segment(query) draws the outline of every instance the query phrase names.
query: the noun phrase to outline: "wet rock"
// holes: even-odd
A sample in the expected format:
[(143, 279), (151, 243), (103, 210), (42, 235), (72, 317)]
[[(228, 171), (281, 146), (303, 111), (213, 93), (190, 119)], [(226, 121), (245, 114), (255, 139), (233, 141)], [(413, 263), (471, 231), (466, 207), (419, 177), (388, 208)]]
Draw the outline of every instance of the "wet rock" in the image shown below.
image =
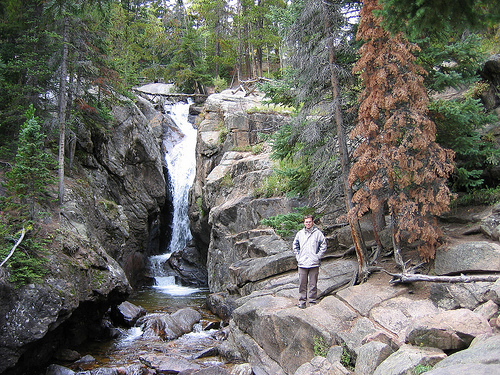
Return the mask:
[(487, 320), (482, 316), (467, 309), (460, 309), (447, 311), (434, 315), (424, 317), (413, 322), (409, 330), (406, 338), (408, 342), (415, 345), (435, 347), (443, 350), (458, 349), (463, 349), (469, 346), (473, 339), (479, 335), (493, 332)]
[(59, 365), (53, 364), (47, 368), (45, 375), (75, 375), (75, 373), (74, 371), (70, 369)]
[(226, 323), (228, 322), (231, 316), (232, 312), (237, 306), (234, 297), (230, 297), (229, 293), (225, 292), (220, 292), (218, 293), (211, 293), (207, 298), (207, 308), (215, 314), (220, 318)]
[(218, 347), (210, 347), (194, 355), (193, 354), (193, 359), (197, 359), (202, 358), (211, 357), (219, 355), (219, 351)]
[(196, 247), (189, 244), (185, 248), (172, 254), (168, 260), (169, 266), (176, 272), (178, 281), (180, 284), (204, 288), (208, 286), (208, 277), (206, 267), (206, 259), (204, 259)]
[(433, 369), (425, 373), (427, 375), (446, 375), (450, 374), (457, 375), (492, 375), (500, 373), (500, 335), (484, 335), (474, 339), (469, 348), (453, 354), (436, 364)]
[(150, 368), (155, 370), (158, 374), (175, 374), (179, 373), (183, 371), (192, 370), (198, 370), (202, 368), (197, 364), (189, 361), (181, 357), (168, 356), (160, 354), (147, 354), (139, 357), (139, 360), (145, 365)]
[(179, 375), (230, 375), (233, 373), (230, 373), (227, 369), (217, 366), (212, 366), (210, 367), (197, 370), (190, 369), (186, 370), (180, 372)]
[(417, 365), (422, 365), (424, 366), (429, 365), (431, 366), (444, 359), (446, 355), (442, 350), (434, 348), (422, 347), (416, 347), (408, 345), (403, 345), (398, 351), (392, 354), (377, 367), (373, 374), (374, 375), (402, 375), (411, 374)]
[(194, 324), (198, 323), (201, 319), (201, 314), (197, 311), (191, 308), (183, 308), (170, 315), (176, 325), (180, 328), (183, 333), (187, 333), (192, 331)]
[(500, 272), (500, 244), (484, 241), (462, 243), (446, 248), (441, 247), (437, 249), (434, 266), (436, 275), (443, 275), (459, 273), (464, 273), (474, 271), (485, 272), (489, 271), (494, 272)]
[(138, 320), (137, 324), (142, 327), (144, 337), (151, 337), (158, 336), (165, 340), (174, 340), (182, 335), (192, 331), (194, 324), (198, 323), (201, 319), (201, 314), (197, 311), (191, 308), (183, 308), (170, 315), (166, 313), (159, 313), (149, 314)]
[(125, 301), (118, 306), (114, 306), (111, 310), (111, 315), (114, 320), (119, 324), (124, 325), (128, 327), (132, 327), (140, 317), (146, 315), (146, 310), (140, 306), (137, 306), (127, 301)]
[(81, 354), (76, 351), (69, 349), (65, 348), (67, 349), (62, 349), (55, 353), (54, 358), (61, 361), (66, 361), (70, 362), (75, 361), (81, 358)]

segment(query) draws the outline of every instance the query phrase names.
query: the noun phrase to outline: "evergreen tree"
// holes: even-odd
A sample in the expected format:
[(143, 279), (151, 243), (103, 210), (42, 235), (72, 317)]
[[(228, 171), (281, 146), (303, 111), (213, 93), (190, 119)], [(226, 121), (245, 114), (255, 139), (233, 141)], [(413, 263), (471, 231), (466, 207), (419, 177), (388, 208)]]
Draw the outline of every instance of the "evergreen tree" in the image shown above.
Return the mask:
[(53, 172), (54, 162), (52, 158), (48, 153), (44, 151), (44, 143), (45, 135), (42, 133), (38, 118), (34, 116), (35, 111), (33, 105), (25, 112), (26, 120), (21, 127), (19, 135), (19, 145), (14, 166), (6, 175), (8, 180), (7, 187), (12, 196), (13, 203), (19, 208), (21, 215), (31, 220), (36, 219), (40, 203), (45, 202), (49, 199), (49, 191), (50, 185), (54, 183)]
[(401, 33), (392, 36), (380, 26), (380, 19), (374, 15), (374, 11), (381, 9), (376, 0), (365, 0), (361, 13), (357, 38), (366, 41), (361, 48), (361, 57), (353, 69), (360, 74), (364, 87), (360, 97), (360, 105), (356, 126), (350, 137), (360, 139), (361, 143), (354, 153), (355, 160), (349, 178), (351, 185), (358, 187), (353, 199), (355, 207), (349, 212), (349, 216), (361, 216), (370, 210), (375, 211), (387, 205), (392, 218), (394, 251), (398, 266), (405, 267), (400, 252), (404, 232), (408, 233), (408, 242), (418, 242), (418, 250), (423, 259), (433, 258), (439, 241), (440, 232), (435, 217), (448, 210), (451, 194), (447, 186), (447, 179), (453, 169), (452, 160), (454, 152), (441, 148), (435, 141), (436, 127), (429, 117), (427, 93), (423, 84), (423, 69), (416, 64), (413, 52), (418, 47), (409, 43)]

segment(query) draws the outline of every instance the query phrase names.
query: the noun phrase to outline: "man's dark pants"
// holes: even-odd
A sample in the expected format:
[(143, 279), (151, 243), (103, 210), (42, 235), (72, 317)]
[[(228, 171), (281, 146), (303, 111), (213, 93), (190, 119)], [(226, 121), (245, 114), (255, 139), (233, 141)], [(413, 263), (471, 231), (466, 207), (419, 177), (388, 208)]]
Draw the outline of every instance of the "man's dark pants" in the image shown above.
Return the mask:
[(310, 304), (315, 304), (317, 296), (317, 283), (319, 271), (319, 267), (307, 268), (302, 268), (300, 266), (298, 270), (299, 274), (299, 305), (305, 305), (308, 299)]

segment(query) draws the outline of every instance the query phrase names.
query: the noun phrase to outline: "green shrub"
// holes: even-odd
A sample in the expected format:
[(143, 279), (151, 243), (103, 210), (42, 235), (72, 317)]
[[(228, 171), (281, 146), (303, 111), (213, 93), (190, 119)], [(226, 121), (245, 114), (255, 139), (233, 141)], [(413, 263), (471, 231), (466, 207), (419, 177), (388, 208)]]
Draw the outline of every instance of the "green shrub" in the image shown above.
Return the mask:
[(231, 175), (228, 173), (226, 173), (223, 177), (221, 181), (220, 186), (223, 187), (229, 188), (233, 186), (234, 184), (234, 182)]
[(309, 214), (313, 214), (314, 211), (315, 210), (307, 207), (295, 208), (296, 212), (284, 214), (280, 214), (261, 220), (260, 224), (273, 228), (277, 234), (283, 237), (287, 237), (295, 234), (299, 230), (303, 227), (304, 216)]
[(215, 77), (217, 78), (213, 78), (212, 83), (214, 87), (215, 92), (218, 93), (219, 93), (224, 90), (228, 87), (227, 81), (219, 76)]
[(342, 346), (343, 350), (341, 357), (340, 362), (343, 366), (352, 371), (354, 370), (354, 366), (353, 359), (350, 353), (346, 347), (344, 343)]
[(314, 339), (314, 345), (313, 349), (314, 351), (314, 355), (317, 356), (326, 357), (329, 349), (328, 346), (324, 340), (323, 337), (319, 336), (315, 336)]
[(429, 107), (437, 127), (437, 140), (442, 146), (453, 150), (456, 154), (455, 160), (456, 167), (451, 179), (452, 186), (454, 191), (469, 191), (487, 187), (486, 183), (482, 177), (484, 170), (500, 165), (500, 149), (492, 137), (487, 134), (481, 135), (482, 129), (488, 124), (498, 120), (496, 116), (486, 114), (479, 99), (467, 98), (461, 101), (448, 101), (440, 100), (432, 102)]
[[(39, 283), (47, 273), (46, 265), (47, 261), (43, 256), (45, 254), (44, 243), (37, 240), (25, 237), (23, 241), (18, 246), (10, 258), (4, 265), (8, 271), (8, 280), (13, 283), (17, 287), (31, 283)], [(0, 262), (4, 261), (19, 238), (19, 232), (13, 234), (12, 228), (8, 225), (4, 223), (0, 223)]]
[(423, 365), (419, 364), (421, 365), (417, 365), (413, 370), (414, 375), (419, 375), (431, 370), (432, 368), (432, 366), (428, 365)]
[(262, 181), (262, 183), (254, 189), (254, 197), (265, 197), (267, 198), (279, 196), (286, 196), (291, 197), (304, 195), (307, 191), (311, 182), (311, 167), (301, 161), (294, 161), (288, 158), (286, 159), (280, 160), (278, 166), (273, 169), (273, 173)]

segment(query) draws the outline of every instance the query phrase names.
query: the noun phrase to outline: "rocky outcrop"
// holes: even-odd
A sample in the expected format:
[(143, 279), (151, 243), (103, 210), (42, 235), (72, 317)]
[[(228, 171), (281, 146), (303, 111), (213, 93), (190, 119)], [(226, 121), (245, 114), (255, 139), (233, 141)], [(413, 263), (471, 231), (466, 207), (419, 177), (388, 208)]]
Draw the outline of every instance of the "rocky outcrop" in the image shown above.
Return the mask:
[[(498, 283), (452, 284), (435, 283), (430, 294), (413, 285), (390, 286), (388, 275), (371, 276), (379, 281), (353, 286), (357, 270), (356, 258), (337, 258), (353, 245), (349, 226), (334, 225), (336, 217), (343, 213), (342, 204), (326, 209), (313, 199), (259, 198), (251, 194), (257, 184), (273, 172), (265, 144), (259, 144), (261, 153), (252, 152), (256, 147), (256, 138), (252, 136), (252, 117), (256, 112), (247, 109), (255, 104), (256, 98), (225, 94), (209, 97), (199, 125), (197, 176), (191, 194), (190, 218), (197, 248), (206, 253), (209, 286), (212, 294), (208, 299), (208, 306), (228, 324), (226, 328), (227, 340), (219, 346), (219, 352), (228, 358), (249, 362), (255, 374), (348, 374), (354, 370), (356, 374), (411, 374), (416, 366), (429, 368), (445, 358), (448, 351), (466, 348), (474, 338), (485, 333), (498, 333), (496, 326), (498, 311)], [(290, 239), (280, 237), (271, 229), (260, 224), (263, 218), (293, 211), (296, 206), (316, 205), (324, 215), (318, 223), (327, 235), (329, 249), (322, 263), (318, 287), (321, 295), (319, 303), (304, 310), (297, 308), (298, 279)], [(473, 244), (454, 244), (439, 249), (436, 256), (435, 273), (448, 274), (481, 270), (500, 271), (497, 261), (497, 244), (490, 238), (476, 236)], [(361, 221), (364, 238), (369, 245), (373, 239), (370, 221)], [(387, 249), (391, 246), (390, 232), (383, 232), (380, 237)], [(485, 269), (482, 255), (477, 255), (477, 247), (490, 257)], [(474, 235), (482, 232), (478, 223), (487, 216), (472, 219), (477, 225)], [(490, 218), (489, 228), (496, 228), (496, 222)], [(343, 355), (329, 355), (339, 350)]]
[[(77, 238), (79, 244), (73, 243), (72, 254), (68, 255), (63, 252), (56, 252), (50, 256), (50, 260), (47, 264), (49, 275), (43, 283), (31, 284), (17, 288), (2, 279), (0, 287), (0, 358), (0, 374), (13, 374), (32, 373), (49, 359), (59, 347), (70, 348), (80, 344), (88, 338), (101, 336), (107, 333), (101, 326), (101, 318), (111, 305), (120, 303), (127, 297), (130, 290), (129, 284), (123, 269), (100, 246)], [(67, 244), (71, 238), (65, 238)]]
[[(136, 103), (129, 100), (113, 105), (113, 120), (108, 129), (101, 128), (91, 121), (82, 122), (78, 127), (77, 158), (75, 162), (80, 164), (68, 179), (61, 226), (70, 230), (77, 230), (80, 236), (105, 244), (107, 252), (121, 265), (133, 285), (143, 283), (142, 275), (146, 274), (147, 259), (150, 255), (159, 253), (167, 240), (161, 233), (168, 232), (169, 214), (166, 204), (166, 187), (164, 155), (162, 147), (164, 137), (174, 140), (179, 138), (178, 131), (170, 120), (154, 109), (151, 103), (138, 97)], [(85, 181), (86, 186), (82, 186), (81, 181)]]
[(65, 182), (65, 198), (58, 217), (44, 223), (50, 245), (45, 266), (48, 272), (43, 282), (15, 288), (2, 273), (0, 279), (0, 373), (9, 374), (31, 373), (45, 364), (58, 349), (70, 349), (93, 337), (105, 337), (110, 331), (102, 325), (102, 317), (109, 308), (124, 301), (131, 290), (130, 283), (137, 285), (143, 283), (147, 268), (147, 258), (163, 249), (167, 238), (163, 235), (169, 223), (169, 211), (167, 203), (163, 145), (165, 136), (173, 142), (179, 135), (173, 124), (144, 99), (115, 98), (109, 118), (107, 122), (90, 110), (83, 113), (75, 127), (76, 146), (71, 168), (67, 170)]

